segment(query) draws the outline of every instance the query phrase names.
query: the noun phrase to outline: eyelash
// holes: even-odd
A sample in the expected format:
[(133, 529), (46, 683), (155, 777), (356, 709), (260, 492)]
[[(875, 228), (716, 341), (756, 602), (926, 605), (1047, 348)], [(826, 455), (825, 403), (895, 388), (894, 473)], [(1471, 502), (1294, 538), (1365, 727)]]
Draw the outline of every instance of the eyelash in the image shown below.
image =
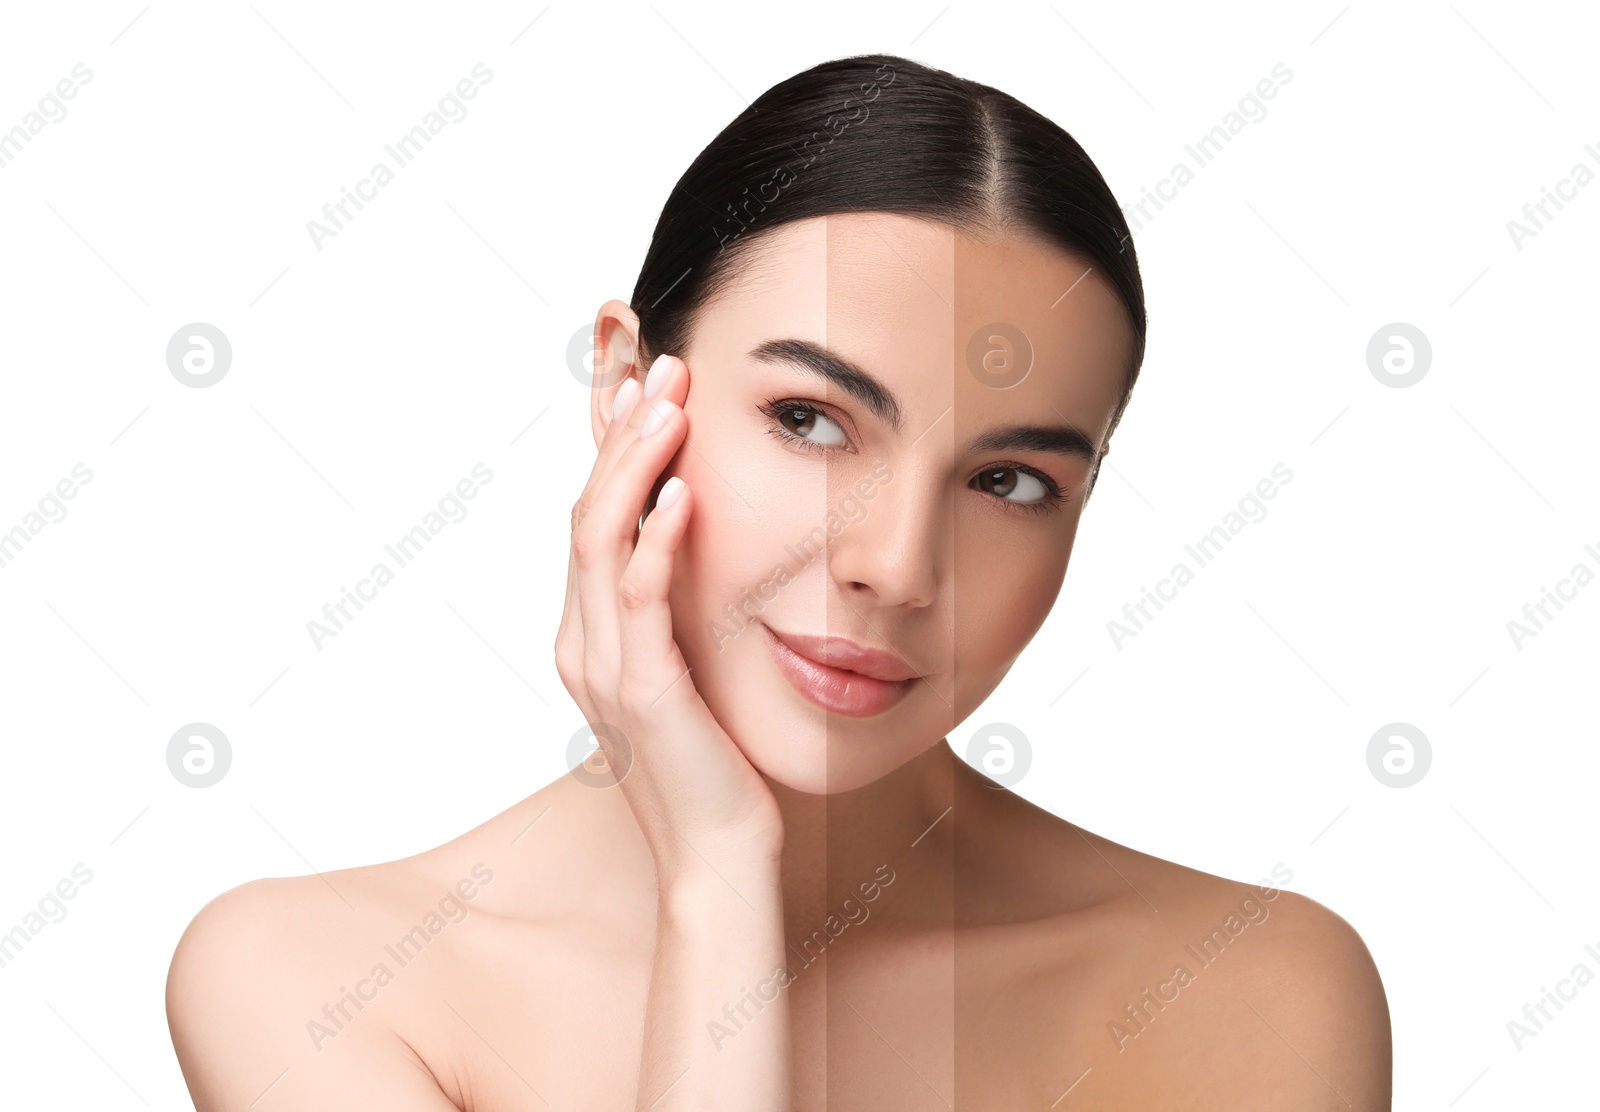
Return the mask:
[[(781, 441), (794, 444), (813, 452), (826, 452), (828, 447), (795, 434), (782, 425), (780, 415), (797, 411), (826, 417), (843, 428), (844, 424), (817, 403), (795, 398), (770, 398), (758, 406), (758, 410), (774, 422), (768, 429), (769, 433)], [(1033, 476), (1044, 486), (1046, 494), (1033, 502), (1019, 502), (997, 495), (990, 495), (994, 500), (1004, 503), (1010, 510), (1033, 513), (1048, 513), (1069, 501), (1068, 497), (1048, 475), (1022, 464), (1002, 461), (984, 469), (984, 471), (1013, 470)]]

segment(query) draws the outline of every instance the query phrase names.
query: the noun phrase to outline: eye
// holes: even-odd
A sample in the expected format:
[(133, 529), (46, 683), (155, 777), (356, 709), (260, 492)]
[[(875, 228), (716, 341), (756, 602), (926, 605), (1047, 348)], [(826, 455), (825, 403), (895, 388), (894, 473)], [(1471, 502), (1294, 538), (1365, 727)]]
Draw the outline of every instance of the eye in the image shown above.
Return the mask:
[[(805, 450), (818, 453), (844, 446), (847, 440), (843, 427), (816, 404), (800, 399), (768, 399), (758, 406), (758, 410), (774, 422), (768, 430), (775, 438)], [(1050, 512), (1069, 500), (1067, 495), (1047, 476), (1025, 465), (1003, 463), (989, 467), (974, 477), (970, 485), (1004, 503), (1009, 510), (1039, 513)]]
[(1001, 465), (989, 468), (975, 476), (973, 482), (978, 488), (1007, 502), (1016, 508), (1040, 512), (1052, 509), (1066, 499), (1055, 483), (1032, 469), (1011, 465)]
[(846, 440), (843, 427), (819, 409), (802, 401), (790, 399), (769, 401), (759, 407), (762, 412), (777, 422), (780, 428), (772, 430), (784, 438), (799, 442), (808, 447), (825, 448), (843, 446)]

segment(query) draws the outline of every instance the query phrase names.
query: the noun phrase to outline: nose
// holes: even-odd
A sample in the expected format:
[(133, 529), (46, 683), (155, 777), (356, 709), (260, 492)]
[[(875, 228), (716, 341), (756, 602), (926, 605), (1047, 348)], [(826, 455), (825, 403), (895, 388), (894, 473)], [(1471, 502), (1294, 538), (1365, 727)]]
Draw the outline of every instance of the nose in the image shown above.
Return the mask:
[(861, 520), (844, 528), (830, 543), (829, 571), (846, 595), (868, 596), (879, 607), (926, 607), (935, 599), (941, 569), (945, 566), (951, 546), (951, 494), (931, 474), (919, 477), (909, 468), (895, 471), (893, 479), (880, 487)]

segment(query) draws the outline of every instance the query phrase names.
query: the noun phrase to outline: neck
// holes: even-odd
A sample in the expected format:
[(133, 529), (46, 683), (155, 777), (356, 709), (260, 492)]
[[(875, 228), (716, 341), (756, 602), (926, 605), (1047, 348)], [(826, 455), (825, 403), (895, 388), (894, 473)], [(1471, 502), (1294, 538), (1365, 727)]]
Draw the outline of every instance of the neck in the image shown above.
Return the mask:
[[(956, 821), (960, 812), (969, 826), (962, 842), (969, 843), (993, 816), (977, 814), (995, 793), (973, 788), (985, 779), (965, 764), (942, 739), (920, 755), (875, 782), (847, 792), (808, 795), (767, 779), (786, 824), (781, 870), (786, 937), (792, 940), (812, 937), (833, 916), (840, 919), (869, 912), (874, 920), (920, 927), (948, 921), (955, 884)], [(600, 849), (609, 863), (607, 875), (624, 886), (633, 900), (653, 886), (654, 864), (627, 802), (616, 788), (598, 791), (567, 776), (557, 783), (584, 817), (574, 829), (575, 852)], [(525, 833), (538, 811), (531, 796), (520, 807), (502, 815), (506, 830)]]
[[(802, 937), (821, 925), (829, 914), (840, 915), (840, 903), (849, 896), (861, 901), (860, 888), (885, 874), (920, 877), (918, 887), (925, 896), (931, 887), (944, 888), (950, 872), (956, 795), (961, 763), (943, 738), (925, 752), (875, 782), (850, 791), (821, 795), (803, 793), (767, 780), (784, 816), (785, 838), (781, 867), (787, 934)], [(878, 903), (872, 910), (894, 906), (904, 914), (925, 901), (899, 898)]]

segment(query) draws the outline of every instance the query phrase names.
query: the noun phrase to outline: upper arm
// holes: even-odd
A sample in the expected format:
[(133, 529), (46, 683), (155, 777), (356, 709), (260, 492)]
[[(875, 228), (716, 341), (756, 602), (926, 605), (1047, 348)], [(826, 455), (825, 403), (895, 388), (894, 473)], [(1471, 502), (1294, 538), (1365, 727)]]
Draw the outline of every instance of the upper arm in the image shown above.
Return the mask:
[(331, 997), (316, 969), (311, 949), (318, 934), (316, 917), (302, 915), (283, 887), (294, 881), (261, 880), (232, 889), (207, 904), (188, 925), (173, 955), (166, 986), (167, 1017), (174, 1047), (197, 1112), (252, 1108), (269, 1088), (271, 1112), (379, 1108), (402, 1112), (452, 1112), (456, 1108), (412, 1049), (376, 1015), (359, 1017), (331, 1039), (316, 1037), (316, 1023), (327, 1024), (320, 1010)]

